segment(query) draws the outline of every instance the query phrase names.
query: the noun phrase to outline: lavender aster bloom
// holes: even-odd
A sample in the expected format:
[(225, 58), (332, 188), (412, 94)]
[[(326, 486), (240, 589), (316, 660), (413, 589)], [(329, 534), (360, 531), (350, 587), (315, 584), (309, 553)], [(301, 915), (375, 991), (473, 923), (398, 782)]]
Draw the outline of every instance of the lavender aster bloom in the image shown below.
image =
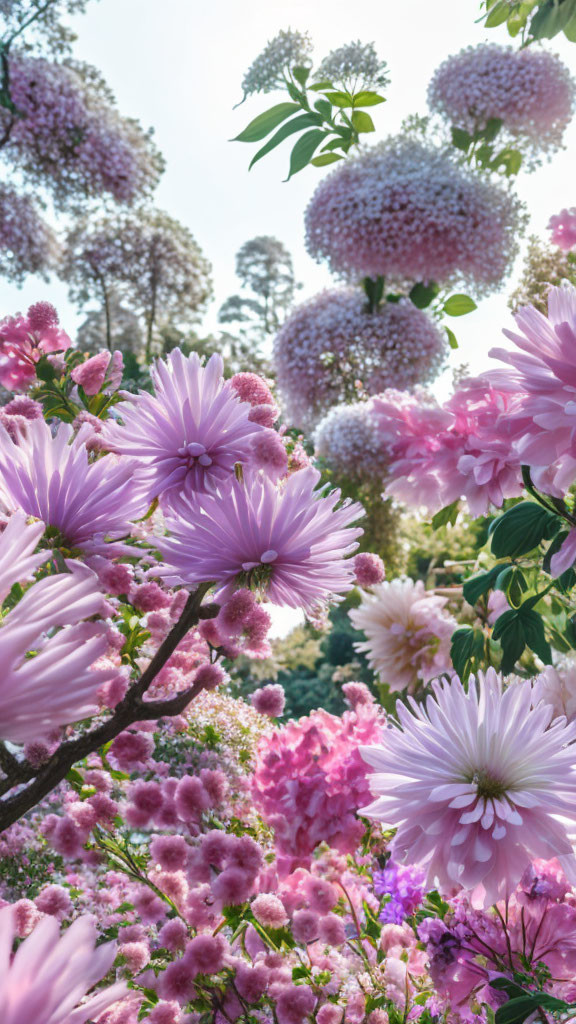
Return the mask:
[(234, 480), (225, 500), (209, 495), (197, 497), (193, 502), (185, 495), (177, 499), (166, 517), (166, 525), (171, 536), (160, 540), (159, 546), (166, 563), (164, 574), (172, 584), (194, 585), (202, 581), (214, 581), (220, 584), (218, 595), (226, 598), (237, 586), (256, 585), (274, 604), (309, 609), (351, 589), (354, 584), (354, 562), (344, 560), (357, 546), (356, 539), (363, 530), (350, 525), (363, 514), (359, 503), (344, 502), (339, 508), (340, 491), (323, 494), (315, 489), (321, 474), (310, 467), (292, 474), (283, 486), (277, 487), (266, 477), (248, 473), (243, 483)]
[(384, 870), (375, 872), (373, 876), (373, 887), (376, 895), (387, 895), (391, 898), (384, 906), (379, 916), (384, 923), (391, 923), (400, 924), (406, 917), (411, 915), (417, 910), (421, 903), (425, 892), (426, 870), (416, 865), (400, 865), (390, 862)]
[(196, 352), (187, 357), (176, 348), (165, 360), (158, 360), (151, 372), (154, 385), (154, 396), (142, 391), (136, 396), (127, 395), (127, 401), (117, 407), (123, 422), (109, 427), (109, 435), (116, 452), (137, 457), (150, 473), (151, 497), (166, 495), (170, 490), (177, 494), (183, 487), (188, 492), (211, 492), (232, 479), (236, 462), (245, 464), (251, 460), (252, 437), (264, 429), (249, 419), (250, 405), (239, 400), (236, 393), (222, 377), (223, 363), (219, 355), (213, 355), (204, 368)]
[(79, 548), (87, 552), (111, 553), (113, 549), (106, 543), (107, 539), (114, 541), (130, 534), (132, 520), (144, 514), (147, 504), (142, 485), (134, 480), (134, 462), (109, 455), (92, 461), (80, 434), (74, 438), (72, 426), (60, 424), (54, 435), (43, 420), (37, 419), (27, 424), (25, 433), (19, 433), (15, 442), (0, 424), (0, 503), (6, 511), (21, 509), (28, 515), (42, 520), (53, 533), (59, 534), (58, 541), (70, 548)]
[(4, 600), (15, 582), (22, 582), (29, 579), (36, 569), (48, 558), (50, 553), (46, 550), (33, 554), (34, 550), (44, 533), (44, 523), (40, 522), (27, 523), (24, 512), (18, 511), (11, 516), (0, 537), (0, 601)]

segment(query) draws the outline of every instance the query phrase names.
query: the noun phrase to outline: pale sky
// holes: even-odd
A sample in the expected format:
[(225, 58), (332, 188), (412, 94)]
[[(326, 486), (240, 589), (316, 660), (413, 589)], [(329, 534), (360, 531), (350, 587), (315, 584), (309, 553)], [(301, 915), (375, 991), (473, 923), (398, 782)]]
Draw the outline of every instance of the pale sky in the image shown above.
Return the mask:
[[(86, 14), (73, 20), (79, 36), (74, 55), (98, 67), (116, 94), (120, 111), (156, 128), (156, 140), (167, 161), (167, 169), (156, 195), (155, 203), (189, 227), (213, 265), (216, 298), (205, 321), (208, 328), (215, 328), (217, 306), (238, 287), (234, 273), (234, 254), (244, 241), (259, 234), (273, 234), (285, 243), (293, 255), (303, 298), (331, 283), (328, 273), (309, 258), (303, 246), (303, 211), (324, 170), (309, 167), (290, 182), (284, 184), (289, 150), (281, 148), (247, 173), (254, 147), (230, 142), (254, 115), (283, 98), (277, 94), (253, 97), (238, 109), (232, 109), (241, 97), (240, 85), (244, 72), (269, 39), (285, 27), (310, 32), (318, 61), (330, 50), (350, 40), (374, 41), (380, 55), (388, 61), (391, 80), (385, 104), (373, 109), (377, 139), (397, 130), (406, 114), (426, 112), (426, 87), (436, 67), (447, 55), (484, 40), (505, 43), (509, 40), (503, 27), (486, 32), (477, 20), (478, 0), (363, 0), (359, 4), (319, 0), (211, 0), (101, 0), (91, 3)], [(567, 149), (532, 175), (519, 175), (518, 190), (531, 213), (531, 230), (545, 238), (548, 218), (563, 207), (576, 205), (574, 177), (576, 121), (566, 135)], [(507, 282), (502, 293), (483, 301), (475, 313), (449, 323), (456, 329), (461, 348), (449, 358), (452, 365), (466, 361), (474, 372), (488, 367), (487, 349), (501, 343), (500, 327), (511, 324), (505, 298), (513, 286)], [(0, 283), (0, 314), (12, 313), (41, 298), (52, 300), (60, 310), (63, 326), (73, 330), (79, 319), (67, 302), (64, 285), (29, 281), (22, 290)], [(559, 37), (547, 46), (559, 53), (576, 74), (576, 47)]]

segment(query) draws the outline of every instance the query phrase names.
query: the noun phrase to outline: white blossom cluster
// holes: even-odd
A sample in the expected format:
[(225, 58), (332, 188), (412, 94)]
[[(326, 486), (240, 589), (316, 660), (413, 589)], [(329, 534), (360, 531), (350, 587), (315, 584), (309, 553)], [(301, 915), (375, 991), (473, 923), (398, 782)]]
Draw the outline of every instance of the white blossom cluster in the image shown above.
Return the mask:
[(563, 133), (573, 116), (576, 93), (576, 83), (569, 70), (556, 55), (533, 47), (517, 50), (513, 48), (490, 43), (466, 48), (445, 60), (437, 69), (428, 88), (428, 102), (431, 109), (445, 118), (453, 125), (472, 133), (483, 128), (490, 119), (500, 119), (507, 137), (517, 142), (530, 154), (556, 150), (562, 145)]
[(525, 213), (521, 202), (504, 186), (456, 163), (448, 153), (409, 137), (390, 138), (347, 159), (323, 179), (313, 195), (306, 212), (306, 245), (312, 258), (327, 263), (332, 272), (348, 280), (382, 276), (396, 283), (434, 281), (441, 285), (472, 287), (478, 296), (500, 287), (510, 270), (518, 248), (518, 238), (525, 225)]
[(442, 367), (445, 351), (444, 335), (430, 317), (406, 299), (393, 303), (384, 303), (372, 312), (368, 311), (366, 298), (362, 291), (350, 288), (323, 291), (295, 309), (279, 330), (274, 343), (274, 362), (278, 384), (287, 415), (291, 422), (305, 428), (313, 424), (332, 406), (356, 397), (360, 390), (374, 395), (388, 387), (403, 389), (432, 380)]
[(315, 74), (315, 80), (320, 81), (328, 81), (340, 85), (352, 92), (357, 92), (363, 90), (377, 90), (385, 87), (389, 81), (386, 61), (380, 60), (376, 51), (374, 43), (363, 43), (359, 40), (342, 46), (330, 52), (322, 61)]
[(283, 87), (286, 73), (296, 66), (311, 67), (312, 42), (308, 34), (287, 29), (279, 32), (255, 59), (244, 76), (242, 83), (244, 97), (260, 92), (266, 93)]

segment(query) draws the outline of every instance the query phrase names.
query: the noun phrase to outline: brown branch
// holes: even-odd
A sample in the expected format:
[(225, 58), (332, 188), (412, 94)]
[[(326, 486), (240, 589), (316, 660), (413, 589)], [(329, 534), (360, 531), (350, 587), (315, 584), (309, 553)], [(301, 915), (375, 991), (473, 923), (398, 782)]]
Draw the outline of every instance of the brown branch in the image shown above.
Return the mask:
[[(0, 802), (0, 833), (22, 817), (52, 791), (63, 780), (74, 765), (112, 740), (135, 722), (180, 714), (202, 689), (195, 685), (169, 699), (157, 701), (144, 701), (144, 696), (151, 684), (192, 626), (196, 625), (200, 618), (214, 617), (218, 610), (218, 605), (200, 606), (211, 584), (203, 582), (189, 597), (179, 620), (168, 634), (145, 670), (115, 709), (111, 717), (95, 728), (60, 745), (48, 761), (36, 771), (33, 781), (15, 794)], [(21, 783), (22, 773), (18, 776), (9, 775), (10, 789)]]

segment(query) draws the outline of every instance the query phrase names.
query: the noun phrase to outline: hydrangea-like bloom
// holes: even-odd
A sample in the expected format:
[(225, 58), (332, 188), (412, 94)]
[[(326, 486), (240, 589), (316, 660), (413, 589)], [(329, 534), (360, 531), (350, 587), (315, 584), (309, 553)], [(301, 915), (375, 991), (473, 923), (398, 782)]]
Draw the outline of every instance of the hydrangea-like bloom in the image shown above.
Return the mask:
[(450, 668), (450, 638), (458, 623), (445, 611), (447, 599), (426, 591), (422, 582), (409, 579), (397, 579), (374, 586), (372, 593), (364, 593), (361, 605), (349, 613), (354, 626), (365, 633), (367, 640), (355, 644), (355, 648), (367, 655), (370, 666), (393, 691), (406, 690), (413, 692), (420, 683), (428, 683), (431, 679)]
[(551, 706), (540, 703), (533, 707), (533, 689), (529, 681), (515, 682), (503, 691), (501, 678), (492, 669), (470, 680), (467, 692), (457, 677), (445, 684), (434, 683), (434, 694), (421, 706), (411, 698), (409, 707), (397, 702), (398, 727), (386, 732), (381, 746), (361, 748), (362, 755), (376, 772), (369, 779), (374, 801), (360, 812), (398, 829), (391, 846), (393, 860), (404, 863), (418, 863), (428, 866), (428, 883), (450, 893), (456, 886), (473, 892), (475, 903), (491, 903), (512, 893), (532, 859), (557, 857), (574, 878), (576, 871), (573, 843), (576, 833), (576, 724), (567, 725), (565, 718), (552, 721), (553, 713)]
[(59, 252), (59, 244), (55, 233), (46, 221), (42, 218), (36, 205), (30, 196), (17, 193), (14, 189), (3, 184), (0, 188), (0, 271), (2, 276), (20, 285), (28, 274), (41, 274), (44, 278), (56, 263)]
[(258, 92), (267, 93), (284, 86), (285, 77), (294, 67), (311, 66), (312, 41), (307, 33), (289, 30), (282, 30), (269, 42), (261, 53), (257, 56), (244, 76), (242, 86), (244, 98)]
[(564, 251), (568, 251), (576, 245), (576, 207), (561, 210), (559, 214), (551, 217), (548, 224), (548, 228), (552, 231), (551, 239), (552, 243)]
[(471, 46), (446, 59), (435, 72), (428, 90), (429, 107), (453, 124), (472, 133), (485, 127), (490, 119), (500, 119), (506, 132), (514, 140), (527, 142), (533, 152), (557, 149), (562, 143), (563, 132), (572, 118), (576, 90), (575, 83), (568, 69), (556, 55), (540, 49), (528, 48), (519, 50), (491, 43)]
[(65, 207), (78, 194), (89, 197), (110, 193), (116, 201), (130, 203), (155, 188), (163, 168), (163, 160), (147, 133), (133, 120), (121, 117), (113, 105), (111, 93), (93, 68), (77, 63), (73, 66), (12, 52), (9, 62), (11, 97), (20, 115), (16, 118), (4, 107), (0, 112), (0, 124), (3, 132), (13, 122), (3, 154), (18, 166), (32, 182), (51, 185), (56, 202)]
[(516, 413), (508, 416), (509, 427), (516, 435), (515, 446), (520, 461), (535, 469), (534, 477), (545, 490), (547, 481), (552, 493), (563, 493), (576, 477), (576, 289), (566, 281), (559, 287), (551, 288), (548, 294), (548, 316), (544, 315), (531, 306), (520, 309), (515, 315), (518, 332), (505, 329), (504, 333), (520, 351), (497, 348), (491, 349), (489, 355), (508, 364), (506, 369), (488, 371), (484, 376), (503, 392), (521, 395), (523, 399)]
[(346, 501), (338, 508), (340, 493), (337, 489), (326, 495), (315, 489), (321, 475), (311, 467), (293, 473), (280, 488), (264, 477), (248, 473), (243, 483), (235, 480), (225, 499), (211, 495), (177, 498), (165, 517), (170, 536), (157, 541), (167, 566), (163, 570), (170, 582), (191, 586), (203, 581), (214, 581), (220, 584), (217, 594), (223, 601), (239, 586), (256, 586), (274, 604), (309, 610), (350, 590), (354, 584), (354, 562), (345, 558), (357, 548), (356, 539), (363, 531), (350, 525), (364, 513), (360, 504)]
[(389, 83), (389, 78), (386, 61), (381, 61), (376, 52), (374, 43), (364, 44), (360, 40), (343, 45), (330, 52), (322, 61), (313, 78), (319, 82), (328, 81), (342, 86), (350, 92), (354, 93), (363, 90), (378, 90), (383, 88)]
[(455, 163), (448, 154), (411, 138), (392, 138), (342, 162), (317, 188), (306, 211), (306, 245), (313, 259), (326, 261), (332, 272), (350, 279), (383, 276), (396, 282), (433, 280), (442, 285), (459, 283), (472, 286), (479, 295), (501, 286), (511, 267), (518, 248), (517, 240), (524, 222), (521, 204), (508, 190)]
[(306, 864), (316, 846), (324, 842), (345, 852), (354, 852), (363, 833), (362, 824), (355, 819), (355, 811), (369, 793), (366, 777), (366, 767), (358, 753), (359, 743), (373, 743), (380, 739), (383, 727), (381, 712), (375, 704), (363, 704), (339, 717), (330, 714), (322, 709), (276, 730), (262, 740), (258, 749), (258, 760), (252, 780), (252, 792), (257, 806), (264, 818), (274, 829), (276, 848), (283, 856), (294, 860), (288, 862), (292, 869), (298, 862)]
[(77, 918), (60, 937), (58, 920), (51, 916), (45, 916), (11, 956), (15, 933), (14, 910), (10, 905), (0, 910), (0, 1018), (4, 1024), (86, 1024), (127, 993), (127, 987), (123, 981), (105, 989), (78, 1006), (90, 989), (108, 973), (115, 959), (116, 942), (96, 946), (97, 937), (94, 919), (88, 915)]
[(87, 552), (104, 554), (113, 550), (107, 543), (125, 537), (130, 533), (132, 521), (143, 515), (147, 507), (142, 486), (134, 476), (135, 463), (128, 459), (120, 461), (112, 454), (92, 462), (81, 435), (75, 437), (71, 426), (61, 423), (54, 435), (43, 420), (36, 419), (27, 423), (25, 435), (20, 434), (16, 443), (0, 423), (0, 504), (8, 511), (21, 508), (26, 514), (43, 520), (57, 542), (68, 548), (79, 548)]
[(372, 407), (381, 446), (387, 450), (388, 473), (386, 492), (410, 504), (425, 506), (433, 512), (465, 496), (472, 516), (485, 515), (490, 505), (501, 506), (504, 499), (522, 494), (520, 462), (513, 443), (512, 412), (518, 405), (515, 397), (488, 386), (484, 380), (469, 379), (463, 383), (442, 409), (431, 397), (420, 393), (415, 396), (389, 390), (373, 400)]
[(350, 405), (339, 405), (329, 411), (317, 426), (313, 436), (316, 455), (324, 457), (331, 468), (338, 474), (360, 482), (379, 480), (383, 480), (387, 466), (388, 452), (379, 435), (378, 426), (370, 402), (358, 402)]
[(58, 314), (54, 307), (47, 303), (38, 303), (30, 307), (26, 316), (19, 314), (13, 317), (6, 317), (0, 323), (0, 383), (9, 390), (20, 390), (36, 381), (36, 373), (35, 364), (46, 354), (66, 351), (72, 344), (71, 339), (58, 325)]
[[(93, 663), (107, 651), (106, 623), (82, 621), (104, 611), (104, 602), (95, 574), (81, 563), (69, 562), (71, 572), (45, 578), (34, 584), (4, 618), (0, 627), (0, 653), (3, 669), (0, 685), (0, 737), (18, 743), (30, 741), (46, 735), (56, 727), (76, 721), (95, 713), (98, 706), (96, 695), (98, 688), (110, 678), (110, 671), (92, 669)], [(24, 565), (14, 565), (13, 582), (21, 578)], [(24, 536), (27, 544), (36, 542), (29, 531)], [(64, 627), (54, 635), (54, 627)], [(35, 655), (31, 659), (28, 654), (33, 648)], [(7, 530), (14, 529), (11, 521)]]
[(333, 406), (356, 397), (359, 385), (369, 394), (377, 394), (392, 383), (400, 389), (433, 380), (442, 367), (446, 349), (444, 337), (435, 323), (407, 299), (396, 303), (385, 303), (372, 312), (368, 312), (365, 294), (359, 288), (323, 291), (295, 309), (279, 330), (274, 343), (274, 360), (278, 383), (290, 421), (305, 426), (316, 421)]
[(123, 422), (109, 427), (109, 434), (115, 452), (136, 457), (147, 470), (151, 497), (166, 496), (167, 500), (184, 489), (187, 494), (213, 492), (220, 486), (232, 483), (235, 463), (247, 464), (251, 461), (253, 437), (265, 429), (250, 420), (251, 405), (239, 399), (235, 391), (222, 377), (223, 365), (220, 356), (213, 354), (204, 368), (196, 352), (186, 358), (180, 349), (175, 349), (166, 360), (157, 360), (151, 372), (155, 390), (153, 396), (142, 391), (117, 407)]

